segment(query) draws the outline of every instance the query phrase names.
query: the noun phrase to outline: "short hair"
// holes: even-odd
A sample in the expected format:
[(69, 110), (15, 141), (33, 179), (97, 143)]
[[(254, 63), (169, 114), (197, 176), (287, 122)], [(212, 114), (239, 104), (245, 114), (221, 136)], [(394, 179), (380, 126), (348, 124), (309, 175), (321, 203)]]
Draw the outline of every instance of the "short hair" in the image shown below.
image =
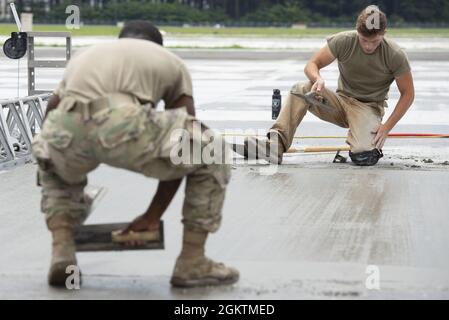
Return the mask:
[(387, 26), (387, 18), (385, 13), (380, 10), (378, 6), (371, 5), (362, 10), (357, 19), (356, 27), (358, 32), (364, 36), (369, 37), (386, 34), (385, 33)]
[(163, 46), (163, 39), (162, 35), (157, 27), (152, 24), (151, 22), (143, 20), (134, 20), (127, 22), (119, 34), (119, 38), (131, 38), (147, 40), (151, 41)]

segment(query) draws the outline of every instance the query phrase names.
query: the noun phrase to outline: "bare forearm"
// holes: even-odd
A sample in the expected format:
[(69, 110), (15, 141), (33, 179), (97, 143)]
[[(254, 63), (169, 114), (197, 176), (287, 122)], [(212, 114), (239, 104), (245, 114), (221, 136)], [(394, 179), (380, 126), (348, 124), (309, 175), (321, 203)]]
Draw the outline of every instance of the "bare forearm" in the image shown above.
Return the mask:
[(59, 96), (55, 95), (52, 95), (48, 101), (45, 115), (44, 120), (46, 119), (48, 115), (52, 110), (56, 109), (59, 104), (60, 100)]
[(176, 102), (171, 105), (166, 107), (166, 109), (174, 109), (182, 107), (186, 107), (188, 114), (194, 116), (196, 115), (193, 97), (188, 96), (186, 95), (182, 95)]
[(189, 115), (196, 116), (196, 112), (194, 107), (193, 104), (190, 104), (186, 106), (187, 111)]
[(386, 128), (390, 131), (391, 131), (402, 118), (408, 110), (412, 104), (414, 100), (414, 95), (413, 93), (409, 93), (407, 94), (402, 94), (395, 108), (395, 109), (389, 118), (385, 123)]
[(186, 105), (182, 105), (172, 106), (165, 109), (173, 109), (185, 107), (189, 115), (196, 116), (196, 112), (194, 107), (193, 104), (188, 104)]
[(182, 181), (182, 179), (177, 180), (167, 181), (160, 181), (158, 187), (157, 191), (148, 209), (144, 215), (153, 220), (160, 220), (160, 219), (170, 204), (176, 193), (177, 192)]
[(310, 62), (305, 66), (304, 71), (309, 80), (315, 83), (317, 80), (322, 79), (320, 73), (320, 71), (316, 63), (312, 62)]

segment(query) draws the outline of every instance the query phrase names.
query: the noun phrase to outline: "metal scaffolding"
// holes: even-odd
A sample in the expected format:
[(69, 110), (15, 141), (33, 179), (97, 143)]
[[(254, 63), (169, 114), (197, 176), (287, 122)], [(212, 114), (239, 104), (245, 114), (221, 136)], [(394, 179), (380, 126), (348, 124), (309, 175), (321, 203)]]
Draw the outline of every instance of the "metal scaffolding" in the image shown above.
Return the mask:
[(43, 94), (16, 99), (0, 101), (0, 170), (23, 164), (31, 160), (31, 145), (33, 138), (41, 129), (46, 108), (46, 103), (52, 94), (49, 93)]

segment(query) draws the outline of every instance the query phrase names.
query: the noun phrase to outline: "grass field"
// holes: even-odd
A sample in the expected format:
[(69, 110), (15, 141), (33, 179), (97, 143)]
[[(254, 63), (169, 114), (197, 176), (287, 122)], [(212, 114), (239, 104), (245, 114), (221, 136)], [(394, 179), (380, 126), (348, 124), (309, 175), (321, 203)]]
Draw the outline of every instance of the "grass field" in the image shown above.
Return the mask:
[[(169, 35), (184, 36), (209, 36), (232, 37), (238, 36), (241, 37), (319, 37), (345, 30), (337, 28), (313, 28), (303, 29), (281, 28), (222, 28), (218, 29), (211, 27), (166, 27), (164, 26), (160, 28)], [(68, 30), (62, 25), (35, 25), (33, 31), (71, 31), (73, 36), (116, 36), (119, 32), (119, 28), (115, 26), (83, 26), (78, 30)], [(393, 37), (449, 37), (449, 28), (433, 29), (403, 28), (397, 28), (388, 30), (388, 34)], [(18, 29), (14, 24), (0, 24), (0, 35), (5, 36)]]

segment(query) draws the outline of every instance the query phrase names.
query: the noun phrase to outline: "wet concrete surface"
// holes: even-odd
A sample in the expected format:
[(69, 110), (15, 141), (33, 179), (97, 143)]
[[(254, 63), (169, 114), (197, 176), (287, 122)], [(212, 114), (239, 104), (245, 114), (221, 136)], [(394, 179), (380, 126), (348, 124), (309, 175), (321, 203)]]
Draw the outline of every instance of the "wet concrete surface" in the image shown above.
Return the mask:
[[(223, 226), (218, 233), (210, 237), (206, 251), (211, 257), (236, 266), (241, 272), (241, 281), (232, 287), (185, 290), (173, 290), (168, 283), (181, 243), (181, 211), (183, 192), (179, 192), (164, 218), (166, 225), (166, 251), (154, 251), (114, 253), (83, 253), (78, 256), (84, 275), (83, 288), (78, 291), (50, 289), (45, 282), (50, 255), (50, 237), (39, 209), (40, 191), (35, 185), (35, 165), (29, 164), (0, 174), (0, 298), (51, 299), (294, 299), (380, 299), (384, 298), (449, 299), (449, 139), (389, 139), (384, 149), (385, 157), (375, 168), (354, 167), (350, 164), (332, 164), (334, 153), (285, 155), (283, 166), (273, 168), (262, 162), (245, 163), (240, 157), (236, 158), (225, 205)], [(199, 118), (215, 129), (232, 134), (250, 132), (264, 134), (271, 124), (271, 94), (273, 88), (279, 88), (285, 93), (294, 83), (305, 79), (302, 73), (305, 59), (268, 60), (254, 61), (241, 58), (236, 60), (218, 59), (199, 60), (194, 58), (186, 60), (193, 77)], [(393, 132), (449, 133), (449, 113), (446, 83), (449, 60), (434, 61), (423, 59), (412, 59), (416, 90), (416, 103)], [(131, 173), (103, 166), (89, 176), (90, 184), (106, 186), (109, 191), (87, 223), (120, 222), (130, 220), (144, 211), (155, 191), (156, 181)], [(346, 130), (320, 121), (308, 114), (296, 133), (300, 136), (335, 135), (345, 137)], [(15, 97), (17, 63), (0, 59), (0, 99)], [(329, 145), (344, 146), (345, 138), (332, 139), (295, 139), (294, 147)], [(380, 278), (380, 290), (368, 290), (366, 284), (371, 264), (378, 267)], [(59, 71), (52, 70), (41, 75), (38, 82), (52, 88), (57, 84)], [(335, 89), (338, 75), (335, 64), (323, 71), (329, 87)], [(393, 84), (387, 118), (400, 95)], [(20, 92), (25, 95), (26, 82), (23, 75)]]
[[(45, 282), (50, 253), (50, 238), (39, 210), (39, 189), (34, 186), (35, 166), (31, 164), (0, 174), (2, 184), (1, 203), (7, 203), (0, 211), (2, 230), (0, 234), (0, 298), (61, 299), (269, 299), (353, 299), (410, 298), (414, 299), (449, 298), (449, 218), (449, 170), (389, 170), (385, 168), (361, 169), (346, 165), (307, 168), (300, 164), (289, 164), (278, 167), (274, 173), (267, 174), (266, 165), (261, 164), (235, 164), (225, 204), (223, 226), (218, 233), (210, 237), (207, 247), (207, 255), (235, 266), (241, 271), (241, 282), (231, 287), (184, 290), (172, 289), (168, 283), (176, 256), (180, 249), (182, 228), (180, 223), (183, 194), (179, 192), (164, 218), (166, 225), (166, 250), (116, 253), (83, 253), (77, 255), (84, 277), (82, 290), (73, 291), (49, 289)], [(156, 188), (156, 182), (138, 175), (103, 166), (89, 176), (90, 184), (107, 186), (108, 192), (87, 223), (95, 223), (128, 221), (143, 211)], [(366, 284), (372, 264), (378, 268), (380, 277), (380, 290), (368, 290)]]

